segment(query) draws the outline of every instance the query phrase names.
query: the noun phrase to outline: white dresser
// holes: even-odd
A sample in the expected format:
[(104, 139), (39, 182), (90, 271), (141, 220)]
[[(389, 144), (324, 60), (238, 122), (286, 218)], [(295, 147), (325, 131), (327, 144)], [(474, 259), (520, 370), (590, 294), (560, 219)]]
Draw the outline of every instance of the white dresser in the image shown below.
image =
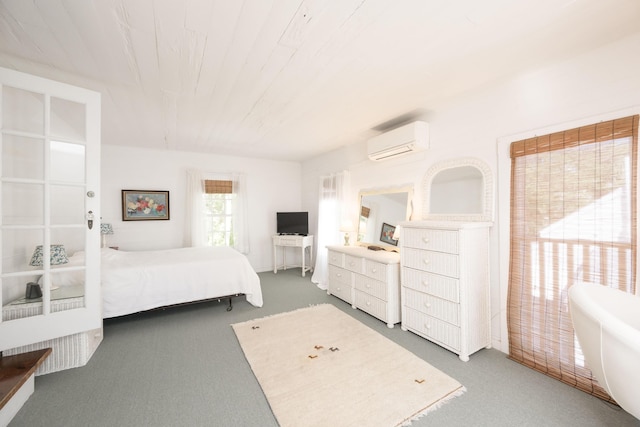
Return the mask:
[(335, 296), (351, 304), (353, 308), (358, 308), (385, 322), (389, 328), (393, 328), (395, 324), (400, 322), (400, 257), (398, 253), (385, 251), (372, 251), (360, 246), (328, 246), (328, 264), (329, 280), (327, 294)]
[(401, 275), (402, 329), (411, 331), (457, 354), (462, 361), (469, 361), (469, 355), (483, 348), (491, 347), (490, 324), (489, 240), (489, 222), (456, 222), (416, 221), (402, 223), (401, 248)]

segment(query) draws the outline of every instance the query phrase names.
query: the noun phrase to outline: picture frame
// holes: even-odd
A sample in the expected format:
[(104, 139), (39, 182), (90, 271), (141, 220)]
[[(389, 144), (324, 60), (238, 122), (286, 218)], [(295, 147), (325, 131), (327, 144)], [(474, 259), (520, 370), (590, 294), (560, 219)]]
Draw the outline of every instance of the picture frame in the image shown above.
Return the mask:
[(170, 220), (170, 210), (169, 191), (137, 190), (122, 190), (122, 221), (129, 221), (154, 220)]
[(396, 227), (392, 225), (383, 222), (381, 231), (380, 240), (381, 242), (396, 246), (397, 246), (398, 242), (398, 241), (393, 239), (393, 236), (395, 232)]

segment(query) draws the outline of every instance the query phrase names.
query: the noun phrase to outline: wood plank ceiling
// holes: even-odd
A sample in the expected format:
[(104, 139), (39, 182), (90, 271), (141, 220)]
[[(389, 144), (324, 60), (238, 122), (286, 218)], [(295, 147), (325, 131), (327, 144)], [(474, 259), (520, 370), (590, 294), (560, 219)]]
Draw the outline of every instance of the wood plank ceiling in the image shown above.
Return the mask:
[(408, 118), (424, 117), (448, 99), (522, 71), (585, 52), (639, 31), (640, 2), (636, 0), (401, 0), (0, 0), (0, 65), (97, 90), (103, 93), (103, 143), (204, 152), (211, 152), (300, 161), (347, 144), (359, 142), (378, 133), (382, 125)]

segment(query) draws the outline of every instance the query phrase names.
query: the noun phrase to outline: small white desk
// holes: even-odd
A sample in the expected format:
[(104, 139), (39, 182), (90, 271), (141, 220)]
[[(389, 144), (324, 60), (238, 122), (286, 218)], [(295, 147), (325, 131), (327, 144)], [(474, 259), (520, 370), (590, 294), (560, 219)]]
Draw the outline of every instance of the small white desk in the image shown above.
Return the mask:
[(306, 258), (304, 249), (309, 248), (309, 264), (311, 264), (313, 257), (313, 235), (308, 235), (304, 236), (300, 235), (273, 235), (273, 242), (274, 264), (274, 274), (277, 273), (278, 268), (277, 259), (277, 248), (278, 246), (282, 247), (283, 259), (282, 269), (287, 270), (286, 255), (286, 247), (297, 247), (301, 248), (301, 255), (302, 263), (301, 267), (302, 271), (302, 275), (304, 278), (306, 271), (312, 271), (312, 266), (306, 266), (305, 260)]

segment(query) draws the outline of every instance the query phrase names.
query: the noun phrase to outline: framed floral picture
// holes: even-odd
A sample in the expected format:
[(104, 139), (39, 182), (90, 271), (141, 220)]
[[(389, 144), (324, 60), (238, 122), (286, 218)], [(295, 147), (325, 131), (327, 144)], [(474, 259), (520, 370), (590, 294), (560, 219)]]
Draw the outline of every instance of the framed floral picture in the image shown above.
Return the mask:
[(387, 223), (383, 223), (381, 231), (380, 240), (381, 241), (385, 243), (397, 246), (398, 242), (398, 241), (393, 239), (394, 232), (396, 227), (388, 224)]
[(170, 220), (169, 199), (169, 191), (128, 190), (122, 190), (122, 217), (123, 221), (151, 220)]

